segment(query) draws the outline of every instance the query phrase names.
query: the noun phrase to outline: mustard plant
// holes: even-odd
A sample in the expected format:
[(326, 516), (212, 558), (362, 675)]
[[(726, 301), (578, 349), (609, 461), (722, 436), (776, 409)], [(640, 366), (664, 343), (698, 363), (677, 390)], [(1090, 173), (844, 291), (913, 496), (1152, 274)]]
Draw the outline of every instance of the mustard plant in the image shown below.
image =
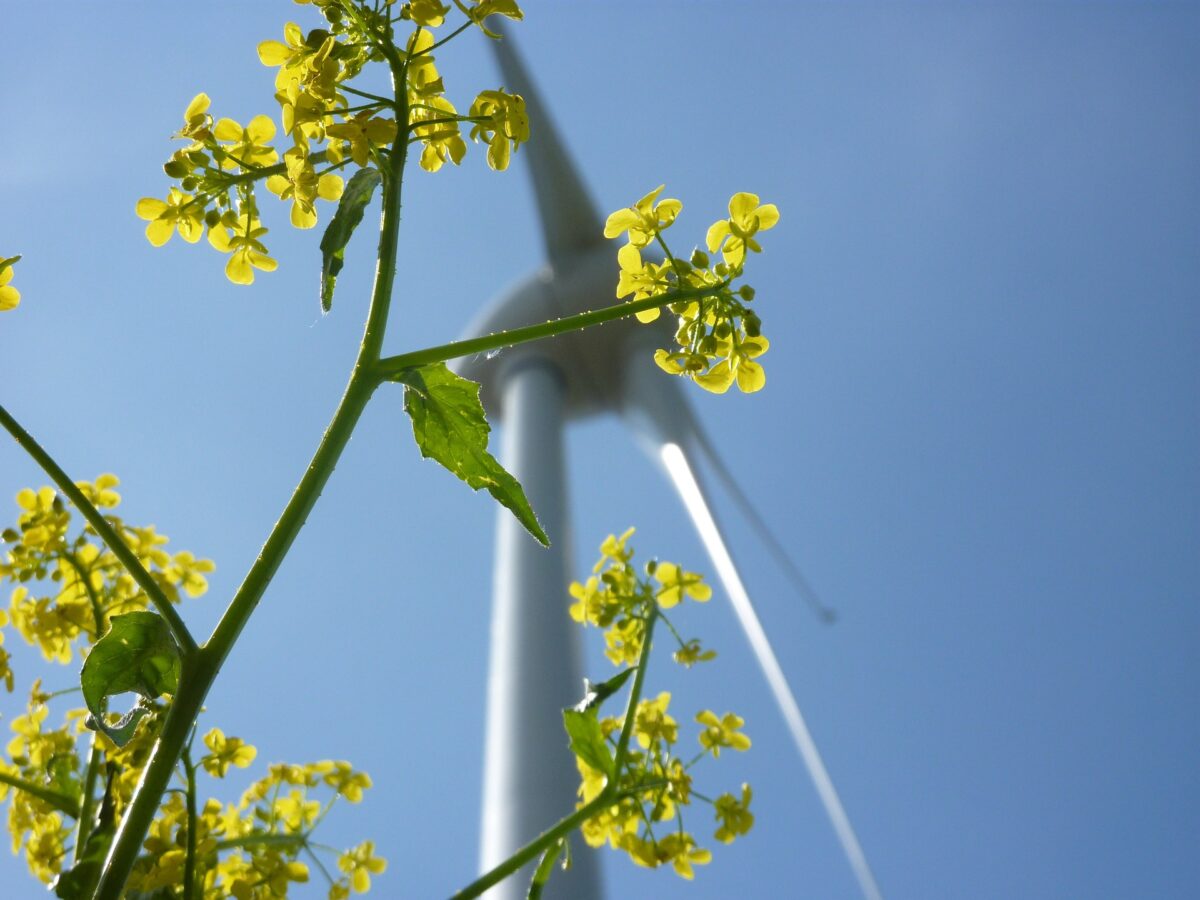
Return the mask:
[[(737, 192), (691, 254), (675, 256), (665, 237), (683, 206), (657, 189), (608, 217), (603, 235), (627, 238), (614, 263), (616, 305), (502, 333), (385, 356), (381, 352), (395, 282), (401, 193), (410, 158), (428, 174), (465, 161), (469, 143), (484, 145), (487, 166), (503, 171), (531, 135), (523, 98), (497, 87), (458, 105), (450, 100), (435, 54), (469, 29), (500, 40), (491, 18), (523, 19), (515, 0), (294, 0), (317, 17), (310, 28), (292, 22), (256, 47), (260, 62), (272, 69), (275, 109), (242, 123), (219, 115), (203, 91), (186, 104), (164, 172), (170, 180), (164, 197), (136, 201), (150, 244), (203, 241), (225, 257), (224, 272), (234, 285), (251, 285), (279, 267), (268, 246), (272, 198), (285, 204), (290, 225), (307, 230), (327, 219), (321, 243), (320, 307), (331, 311), (345, 249), (377, 193), (381, 207), (375, 275), (363, 334), (347, 387), (303, 477), (213, 632), (199, 641), (189, 629), (179, 607), (206, 592), (213, 561), (169, 548), (165, 535), (117, 516), (119, 480), (112, 474), (75, 482), (2, 405), (0, 423), (45, 472), (53, 484), (19, 489), (15, 522), (4, 530), (0, 579), (11, 584), (9, 610), (0, 619), (53, 665), (79, 667), (79, 686), (47, 692), (36, 677), (0, 764), (0, 800), (7, 799), (12, 848), (59, 898), (275, 898), (320, 873), (331, 900), (367, 891), (387, 865), (370, 839), (343, 851), (322, 846), (312, 836), (334, 807), (361, 802), (371, 778), (343, 760), (272, 764), (238, 799), (208, 794), (233, 769), (257, 765), (255, 746), (201, 719), (206, 696), (310, 512), (370, 399), (384, 383), (401, 384), (418, 448), (476, 490), (484, 488), (544, 544), (549, 542), (519, 484), (491, 454), (479, 386), (451, 372), (445, 362), (630, 316), (649, 323), (666, 311), (677, 319), (674, 346), (654, 353), (658, 367), (716, 393), (760, 390), (766, 382), (760, 359), (769, 347), (742, 271), (780, 214), (752, 193)], [(578, 805), (531, 843), (456, 895), (472, 898), (539, 857), (529, 895), (537, 897), (576, 831), (590, 847), (609, 845), (643, 867), (669, 864), (685, 879), (712, 857), (683, 814), (696, 800), (711, 805), (712, 839), (725, 844), (751, 829), (751, 788), (710, 798), (692, 786), (697, 763), (751, 746), (739, 716), (704, 709), (693, 715), (697, 743), (686, 750), (666, 691), (650, 697), (644, 684), (657, 626), (668, 629), (683, 667), (710, 661), (716, 653), (678, 632), (668, 616), (681, 602), (706, 602), (712, 593), (700, 576), (661, 559), (634, 568), (630, 531), (605, 539), (593, 574), (570, 588), (572, 618), (602, 631), (606, 655), (619, 672), (586, 688), (579, 705), (564, 711), (564, 729), (581, 777)], [(0, 258), (0, 312), (18, 308), (14, 257)], [(362, 89), (359, 76), (369, 69), (384, 69), (392, 85), (388, 96)], [(12, 693), (19, 674), (0, 645), (0, 682)], [(601, 716), (606, 701), (626, 689), (624, 713)], [(133, 708), (117, 710), (111, 698), (133, 691)]]

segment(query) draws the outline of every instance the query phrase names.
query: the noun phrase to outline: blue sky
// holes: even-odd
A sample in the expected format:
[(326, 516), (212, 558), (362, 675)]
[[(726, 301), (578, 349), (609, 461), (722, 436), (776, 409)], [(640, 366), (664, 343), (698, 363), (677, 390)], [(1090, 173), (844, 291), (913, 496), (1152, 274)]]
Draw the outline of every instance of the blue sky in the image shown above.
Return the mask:
[[(691, 395), (698, 414), (752, 498), (842, 620), (831, 628), (817, 624), (731, 508), (735, 551), (886, 897), (1187, 897), (1200, 875), (1199, 714), (1200, 350), (1200, 16), (1191, 5), (1026, 4), (530, 3), (516, 37), (602, 211), (619, 208), (663, 181), (686, 204), (675, 242), (698, 241), (734, 190), (753, 190), (783, 212), (750, 276), (771, 347), (766, 391), (752, 397)], [(210, 594), (185, 613), (205, 633), (259, 549), (339, 397), (359, 338), (373, 240), (352, 244), (332, 315), (318, 315), (318, 233), (291, 232), (282, 206), (267, 221), (281, 270), (246, 290), (224, 280), (221, 258), (206, 246), (151, 249), (132, 210), (136, 198), (166, 193), (160, 167), (187, 101), (204, 89), (218, 115), (274, 114), (270, 78), (253, 49), (305, 9), (266, 3), (4, 5), (6, 117), (0, 148), (0, 255), (25, 254), (14, 279), (25, 301), (0, 320), (0, 397), (78, 479), (113, 470), (123, 478), (123, 514), (218, 562)], [(209, 698), (207, 720), (256, 744), (265, 761), (347, 757), (373, 774), (376, 790), (329, 822), (323, 839), (343, 846), (371, 836), (392, 863), (380, 896), (444, 896), (470, 879), (476, 861), (494, 508), (417, 455), (397, 391), (380, 390), (304, 532)], [(669, 873), (640, 871), (610, 852), (604, 870), (612, 896), (857, 896), (853, 880), (723, 597), (687, 620), (722, 655), (683, 679), (657, 663), (650, 684), (674, 690), (680, 706), (739, 710), (755, 747), (700, 774), (715, 791), (753, 783), (757, 828), (685, 885)], [(409, 175), (390, 351), (452, 339), (481, 304), (543, 261), (525, 172), (491, 173), (475, 151), (459, 170)], [(616, 420), (591, 420), (569, 434), (577, 572), (606, 533), (637, 524), (639, 550), (710, 570), (677, 501)], [(482, 41), (469, 35), (438, 60), (456, 102), (500, 82)], [(0, 444), (0, 498), (44, 479), (10, 442)], [(2, 883), (39, 890), (1, 853)]]

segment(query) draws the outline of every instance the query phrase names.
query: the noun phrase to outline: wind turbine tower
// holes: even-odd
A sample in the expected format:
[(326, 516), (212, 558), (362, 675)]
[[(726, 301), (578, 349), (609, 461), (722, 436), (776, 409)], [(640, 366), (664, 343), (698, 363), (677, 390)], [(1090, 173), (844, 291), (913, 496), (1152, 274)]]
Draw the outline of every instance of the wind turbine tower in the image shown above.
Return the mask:
[[(630, 319), (513, 348), (494, 358), (478, 357), (459, 360), (457, 372), (481, 384), (481, 397), (491, 421), (503, 423), (502, 463), (519, 480), (553, 545), (543, 549), (506, 510), (498, 511), (486, 726), (481, 868), (488, 871), (574, 808), (579, 777), (562, 728), (561, 710), (577, 702), (583, 687), (579, 627), (569, 618), (567, 587), (573, 576), (563, 436), (568, 421), (611, 412), (623, 416), (643, 447), (676, 486), (742, 624), (867, 899), (881, 896), (729, 553), (699, 479), (697, 457), (708, 459), (808, 599), (820, 607), (811, 591), (720, 464), (691, 413), (679, 381), (658, 370), (652, 359), (654, 347), (670, 345), (673, 329), (665, 315), (649, 327)], [(612, 305), (616, 278), (615, 247), (602, 237), (603, 225), (506, 33), (495, 46), (505, 87), (524, 96), (534, 138), (522, 150), (529, 163), (548, 263), (484, 309), (467, 329), (469, 338)], [(602, 896), (596, 853), (575, 852), (571, 870), (551, 878), (545, 897), (597, 900)], [(492, 889), (488, 898), (518, 900), (525, 897), (529, 876), (523, 873)]]

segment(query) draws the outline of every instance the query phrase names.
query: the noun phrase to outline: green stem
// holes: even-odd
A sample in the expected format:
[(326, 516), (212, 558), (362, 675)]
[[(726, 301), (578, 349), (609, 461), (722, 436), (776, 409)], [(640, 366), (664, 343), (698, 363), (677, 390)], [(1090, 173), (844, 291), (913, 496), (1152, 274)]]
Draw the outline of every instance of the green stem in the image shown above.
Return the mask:
[(577, 828), (599, 810), (611, 805), (623, 797), (634, 795), (645, 788), (642, 784), (631, 790), (620, 790), (618, 786), (643, 686), (650, 653), (652, 633), (657, 614), (656, 605), (646, 618), (644, 638), (626, 708), (625, 719), (617, 748), (614, 766), (615, 776), (607, 782), (601, 793), (591, 801), (537, 837), (506, 860), (454, 895), (454, 900), (464, 900), (478, 896), (488, 889), (516, 872), (544, 851), (560, 838)]
[(237, 838), (229, 839), (217, 842), (215, 848), (218, 852), (229, 849), (238, 849), (259, 846), (292, 847), (300, 845), (306, 845), (308, 834), (254, 833)]
[(182, 758), (187, 780), (186, 794), (187, 826), (187, 837), (183, 892), (183, 900), (193, 900), (195, 888), (196, 872), (197, 824), (196, 781), (196, 769), (191, 756), (190, 747), (184, 747)]
[(102, 750), (99, 745), (99, 733), (97, 730), (92, 736), (87, 768), (84, 781), (81, 806), (77, 826), (74, 853), (74, 858), (77, 863), (89, 837), (95, 814), (96, 805), (94, 796), (100, 767)]
[(628, 699), (623, 723), (614, 760), (614, 776), (613, 783), (619, 782), (627, 753), (629, 743), (633, 730), (637, 707), (641, 696), (651, 648), (653, 631), (657, 616), (657, 604), (653, 604), (645, 622), (645, 630), (643, 636), (643, 645), (640, 651), (637, 669)]
[(408, 369), (548, 337), (631, 316), (639, 312), (685, 300), (712, 295), (720, 286), (701, 289), (683, 289), (641, 300), (618, 304), (614, 306), (475, 338), (451, 342), (408, 353), (387, 357), (377, 362), (376, 371), (380, 379), (389, 379)]
[(165, 620), (185, 657), (195, 654), (198, 647), (178, 613), (138, 558), (111, 525), (54, 460), (18, 422), (0, 404), (0, 422), (16, 441), (41, 467), (77, 508), (142, 589)]
[[(218, 673), (324, 488), (379, 380), (376, 373), (395, 276), (401, 204), (401, 188), (407, 148), (402, 136), (397, 137), (385, 171), (377, 269), (365, 330), (347, 388), (309, 466), (255, 561), (208, 641), (195, 655), (185, 656), (179, 691), (168, 709), (164, 726), (112, 844), (95, 895), (95, 900), (118, 900), (207, 693)], [(393, 65), (393, 85), (401, 112), (405, 117), (403, 64)]]
[(58, 810), (74, 818), (80, 817), (80, 808), (71, 797), (46, 787), (28, 781), (0, 770), (0, 783), (25, 792), (49, 804)]
[(454, 900), (465, 900), (479, 896), (485, 891), (516, 872), (559, 839), (568, 834), (599, 811), (614, 802), (614, 797), (605, 791), (524, 846), (511, 857), (453, 895)]

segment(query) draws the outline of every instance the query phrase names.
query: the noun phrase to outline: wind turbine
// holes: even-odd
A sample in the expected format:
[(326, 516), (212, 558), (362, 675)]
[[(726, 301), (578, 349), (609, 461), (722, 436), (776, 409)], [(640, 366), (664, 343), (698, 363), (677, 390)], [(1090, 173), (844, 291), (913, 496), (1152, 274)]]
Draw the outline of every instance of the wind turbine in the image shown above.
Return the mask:
[[(861, 848), (731, 556), (700, 478), (696, 460), (705, 457), (803, 595), (826, 620), (831, 617), (722, 465), (691, 411), (678, 380), (662, 373), (652, 362), (653, 348), (670, 344), (672, 330), (665, 315), (652, 327), (627, 319), (511, 349), (499, 357), (460, 360), (457, 372), (481, 384), (481, 397), (490, 419), (504, 424), (501, 456), (505, 467), (521, 482), (553, 545), (547, 550), (538, 545), (506, 510), (498, 514), (486, 733), (481, 868), (486, 871), (505, 859), (574, 806), (579, 777), (570, 754), (559, 750), (565, 742), (559, 710), (577, 701), (582, 674), (578, 629), (566, 613), (571, 559), (563, 433), (568, 420), (612, 412), (623, 417), (646, 453), (665, 470), (689, 513), (779, 706), (863, 894), (869, 900), (881, 896)], [(467, 328), (467, 338), (497, 332), (612, 304), (616, 272), (613, 244), (602, 237), (602, 223), (507, 33), (494, 46), (506, 88), (523, 95), (535, 138), (525, 147), (549, 263), (485, 308)], [(547, 896), (599, 900), (601, 891), (595, 854), (577, 853), (571, 871), (551, 880)], [(527, 878), (511, 878), (487, 895), (502, 900), (524, 897)]]

